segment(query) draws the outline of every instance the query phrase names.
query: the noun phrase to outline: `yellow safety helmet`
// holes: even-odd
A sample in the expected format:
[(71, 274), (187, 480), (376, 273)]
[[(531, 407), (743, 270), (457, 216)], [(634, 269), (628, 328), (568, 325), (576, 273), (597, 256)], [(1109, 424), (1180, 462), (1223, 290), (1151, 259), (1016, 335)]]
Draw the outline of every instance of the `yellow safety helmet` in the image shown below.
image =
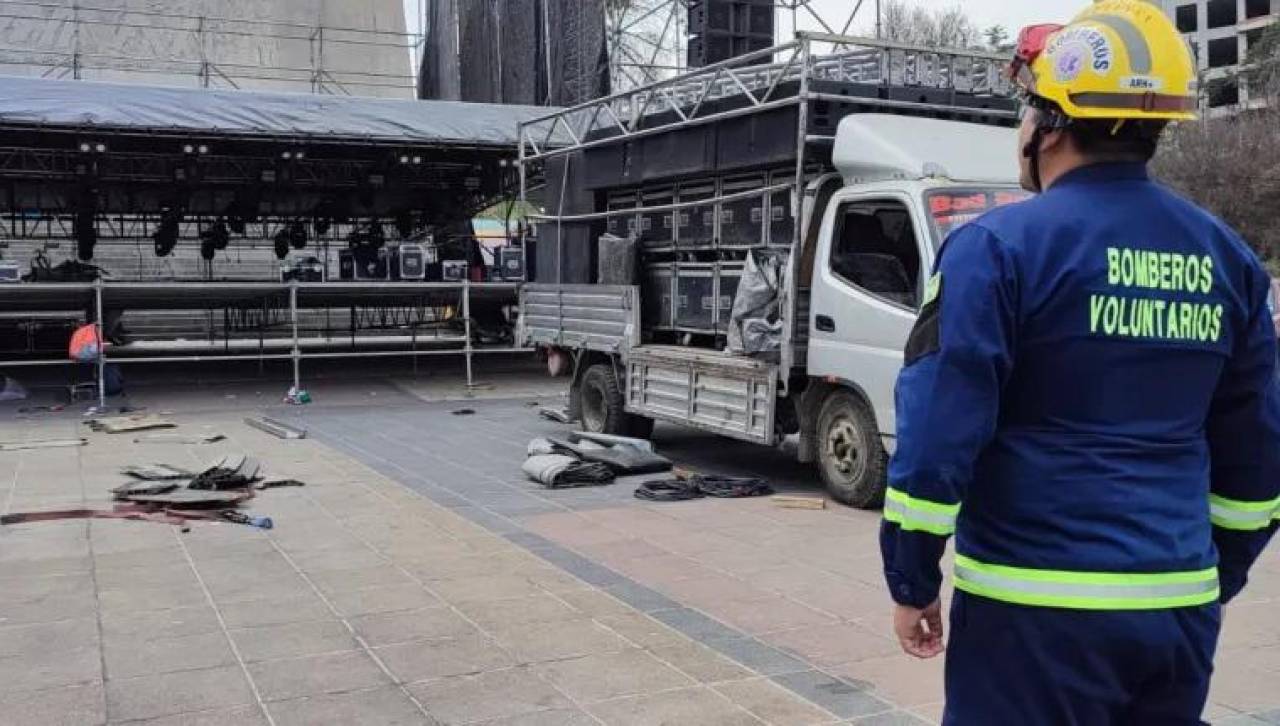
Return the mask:
[(1176, 121), (1197, 119), (1197, 73), (1189, 46), (1169, 19), (1156, 4), (1140, 0), (1100, 0), (1076, 16), (1068, 25), (1032, 25), (1019, 34), (1016, 56), (1009, 72), (1027, 94), (1052, 102), (1070, 119), (1149, 120)]

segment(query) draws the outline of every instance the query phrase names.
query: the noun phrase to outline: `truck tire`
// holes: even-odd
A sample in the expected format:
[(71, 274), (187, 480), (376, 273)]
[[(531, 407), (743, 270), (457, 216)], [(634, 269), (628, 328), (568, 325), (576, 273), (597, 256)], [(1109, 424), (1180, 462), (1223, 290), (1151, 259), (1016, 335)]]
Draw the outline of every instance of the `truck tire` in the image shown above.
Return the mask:
[(654, 423), (651, 419), (626, 413), (624, 398), (613, 367), (607, 363), (597, 363), (586, 370), (578, 387), (579, 404), (583, 429), (589, 432), (648, 439), (652, 432)]
[(861, 398), (848, 390), (837, 390), (830, 394), (824, 402), (818, 415), (818, 463), (824, 483), (831, 496), (841, 503), (863, 509), (875, 508), (883, 503), (886, 481), (888, 457), (879, 439), (878, 428), (871, 410)]

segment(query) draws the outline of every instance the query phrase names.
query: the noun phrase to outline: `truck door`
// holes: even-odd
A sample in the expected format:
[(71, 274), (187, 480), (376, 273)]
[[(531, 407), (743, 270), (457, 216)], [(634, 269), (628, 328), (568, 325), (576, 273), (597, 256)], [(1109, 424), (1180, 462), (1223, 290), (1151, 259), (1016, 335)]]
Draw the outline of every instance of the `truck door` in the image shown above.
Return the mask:
[(890, 449), (895, 428), (894, 387), (902, 362), (904, 346), (913, 325), (933, 254), (916, 218), (910, 196), (904, 193), (836, 195), (823, 222), (812, 287), (810, 330), (809, 373), (817, 377), (831, 377), (857, 385), (872, 405), (880, 431)]

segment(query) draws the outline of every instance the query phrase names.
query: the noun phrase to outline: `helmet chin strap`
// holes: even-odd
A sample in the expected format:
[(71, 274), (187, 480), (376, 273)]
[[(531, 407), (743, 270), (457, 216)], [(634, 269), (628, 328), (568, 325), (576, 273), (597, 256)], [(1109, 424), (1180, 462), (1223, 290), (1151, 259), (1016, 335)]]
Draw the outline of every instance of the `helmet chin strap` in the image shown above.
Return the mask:
[(1040, 164), (1040, 147), (1047, 129), (1044, 125), (1036, 125), (1031, 138), (1022, 150), (1023, 157), (1030, 160), (1030, 167), (1032, 191), (1039, 193), (1043, 192)]

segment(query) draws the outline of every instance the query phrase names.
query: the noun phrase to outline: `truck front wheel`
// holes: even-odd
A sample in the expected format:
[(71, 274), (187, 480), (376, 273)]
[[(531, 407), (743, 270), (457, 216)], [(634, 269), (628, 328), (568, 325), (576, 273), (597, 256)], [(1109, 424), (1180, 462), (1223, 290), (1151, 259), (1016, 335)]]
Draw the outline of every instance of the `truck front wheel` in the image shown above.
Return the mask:
[(606, 363), (598, 363), (587, 369), (584, 373), (578, 387), (579, 402), (583, 429), (590, 432), (649, 439), (653, 429), (653, 420), (625, 413), (625, 401), (613, 367)]
[(882, 503), (886, 484), (887, 455), (880, 441), (874, 417), (866, 403), (852, 392), (840, 390), (829, 395), (820, 410), (818, 421), (818, 462), (823, 480), (830, 494), (841, 503), (864, 509), (876, 507)]

